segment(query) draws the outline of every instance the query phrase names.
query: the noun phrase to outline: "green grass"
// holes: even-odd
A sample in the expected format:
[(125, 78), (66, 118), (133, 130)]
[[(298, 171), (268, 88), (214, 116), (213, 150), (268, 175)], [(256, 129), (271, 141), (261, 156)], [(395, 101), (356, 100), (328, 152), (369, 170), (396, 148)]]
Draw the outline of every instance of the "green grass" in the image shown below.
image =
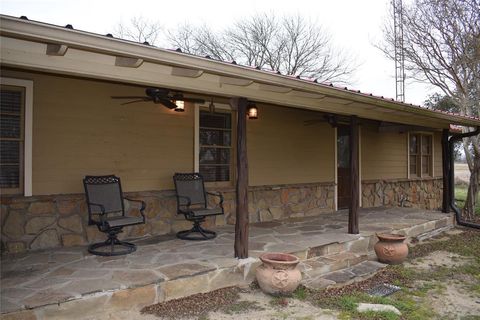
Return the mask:
[[(456, 185), (455, 188), (455, 197), (457, 205), (461, 208), (463, 208), (465, 204), (465, 201), (467, 197), (467, 193), (468, 189), (466, 186), (462, 185)], [(477, 204), (475, 208), (475, 213), (480, 216), (480, 191), (477, 198)]]
[(292, 297), (299, 300), (305, 300), (307, 296), (307, 292), (305, 287), (304, 286), (300, 286), (292, 293)]
[[(302, 288), (298, 289), (292, 297), (308, 301), (324, 309), (340, 311), (339, 319), (353, 319), (370, 320), (374, 319), (389, 320), (403, 319), (408, 320), (438, 319), (438, 316), (429, 304), (427, 297), (433, 295), (442, 295), (446, 289), (446, 282), (452, 280), (463, 284), (464, 289), (468, 290), (473, 296), (478, 296), (480, 289), (480, 243), (480, 232), (472, 230), (467, 230), (460, 234), (450, 235), (446, 240), (443, 234), (435, 241), (420, 244), (410, 248), (409, 260), (426, 260), (426, 255), (439, 250), (451, 252), (468, 258), (465, 264), (451, 267), (443, 266), (432, 267), (428, 271), (416, 270), (399, 265), (387, 266), (386, 271), (391, 279), (395, 279), (394, 283), (403, 289), (387, 297), (372, 297), (358, 289), (348, 289), (339, 291), (317, 290)], [(374, 312), (360, 313), (356, 311), (359, 303), (365, 303), (386, 304), (394, 306), (401, 312), (402, 317), (390, 312)], [(474, 317), (467, 317), (464, 319), (478, 319)]]
[[(339, 297), (330, 297), (315, 302), (319, 307), (340, 310), (340, 319), (374, 319), (389, 320), (404, 319), (417, 320), (430, 319), (434, 313), (432, 311), (429, 307), (421, 304), (413, 298), (410, 293), (404, 290), (389, 297), (374, 297), (364, 293), (357, 292), (343, 295)], [(402, 317), (392, 312), (369, 312), (361, 313), (356, 310), (359, 303), (367, 303), (391, 305), (397, 308), (402, 313)]]

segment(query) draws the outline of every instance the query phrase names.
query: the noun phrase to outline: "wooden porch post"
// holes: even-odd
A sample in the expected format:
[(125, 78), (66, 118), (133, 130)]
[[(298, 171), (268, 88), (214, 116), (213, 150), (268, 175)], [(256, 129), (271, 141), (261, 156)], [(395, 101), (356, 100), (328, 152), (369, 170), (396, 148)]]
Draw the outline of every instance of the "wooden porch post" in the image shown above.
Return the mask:
[(350, 185), (351, 188), (350, 193), (351, 197), (350, 201), (349, 214), (348, 233), (353, 234), (359, 234), (358, 220), (359, 200), (359, 137), (358, 120), (357, 116), (351, 116), (350, 120), (350, 180), (351, 178)]
[(449, 136), (449, 129), (443, 129), (442, 134), (442, 159), (443, 181), (442, 212), (446, 213), (450, 213), (450, 190), (449, 185), (450, 173), (451, 169), (448, 138)]
[(236, 258), (244, 259), (248, 257), (248, 238), (249, 224), (248, 201), (248, 164), (246, 142), (246, 118), (248, 101), (244, 98), (232, 98), (230, 102), (233, 108), (237, 110), (237, 161), (236, 165), (237, 169), (236, 182), (236, 215), (235, 234), (234, 253)]

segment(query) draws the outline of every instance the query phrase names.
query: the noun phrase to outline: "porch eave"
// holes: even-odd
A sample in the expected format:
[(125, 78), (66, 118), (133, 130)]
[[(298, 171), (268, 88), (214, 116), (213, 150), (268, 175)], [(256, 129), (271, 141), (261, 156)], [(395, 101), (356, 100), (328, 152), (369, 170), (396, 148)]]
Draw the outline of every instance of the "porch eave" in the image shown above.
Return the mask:
[[(2, 40), (2, 49), (1, 62), (2, 66), (100, 79), (141, 85), (160, 86), (185, 90), (193, 93), (231, 97), (241, 96), (255, 101), (331, 113), (347, 115), (355, 115), (362, 118), (428, 127), (439, 129), (449, 128), (451, 124), (463, 126), (480, 126), (480, 120), (426, 109), (361, 93), (260, 70), (253, 68), (181, 53), (123, 40), (47, 24), (2, 15), (0, 29)], [(67, 56), (47, 56), (46, 51), (47, 44), (60, 44), (68, 47)], [(129, 67), (115, 65), (115, 57), (128, 57), (144, 61), (139, 66)], [(179, 75), (173, 71), (174, 67), (197, 71), (197, 76)], [(26, 44), (33, 51), (25, 52)]]

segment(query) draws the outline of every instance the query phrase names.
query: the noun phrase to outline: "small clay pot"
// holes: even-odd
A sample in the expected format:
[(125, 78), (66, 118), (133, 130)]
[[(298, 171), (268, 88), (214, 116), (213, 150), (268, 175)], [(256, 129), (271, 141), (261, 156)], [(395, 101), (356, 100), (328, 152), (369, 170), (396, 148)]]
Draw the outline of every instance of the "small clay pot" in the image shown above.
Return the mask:
[(299, 262), (299, 258), (293, 255), (284, 253), (265, 253), (260, 256), (260, 260), (264, 263), (256, 268), (256, 278), (261, 289), (265, 292), (274, 295), (288, 295), (295, 291), (299, 284), (302, 278), (301, 273), (298, 269), (297, 266)]
[(408, 247), (405, 242), (406, 236), (402, 235), (394, 234), (376, 234), (379, 240), (374, 246), (374, 249), (379, 261), (383, 263), (392, 264), (400, 264), (405, 260), (408, 255)]

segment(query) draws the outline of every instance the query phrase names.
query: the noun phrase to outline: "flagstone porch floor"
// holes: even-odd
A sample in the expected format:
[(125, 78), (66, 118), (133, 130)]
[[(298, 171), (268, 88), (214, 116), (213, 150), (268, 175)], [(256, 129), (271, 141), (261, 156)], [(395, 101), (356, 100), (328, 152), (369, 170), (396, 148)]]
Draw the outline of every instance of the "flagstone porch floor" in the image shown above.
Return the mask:
[[(218, 237), (213, 240), (200, 242), (186, 241), (167, 236), (137, 240), (137, 252), (128, 255), (116, 257), (101, 257), (88, 254), (85, 247), (66, 248), (1, 257), (1, 312), (5, 318), (46, 319), (70, 317), (76, 313), (87, 316), (91, 311), (93, 320), (99, 310), (110, 310), (143, 306), (157, 302), (234, 285), (249, 284), (253, 279), (253, 271), (259, 263), (257, 259), (251, 259), (251, 268), (233, 257), (234, 226), (217, 227)], [(250, 226), (249, 254), (254, 258), (267, 251), (277, 251), (294, 253), (302, 259), (301, 267), (310, 282), (323, 274), (373, 258), (371, 249), (376, 241), (375, 232), (397, 232), (413, 237), (453, 226), (453, 217), (439, 212), (402, 208), (377, 208), (360, 210), (360, 235), (347, 234), (348, 213), (343, 211), (317, 216), (254, 224)]]

